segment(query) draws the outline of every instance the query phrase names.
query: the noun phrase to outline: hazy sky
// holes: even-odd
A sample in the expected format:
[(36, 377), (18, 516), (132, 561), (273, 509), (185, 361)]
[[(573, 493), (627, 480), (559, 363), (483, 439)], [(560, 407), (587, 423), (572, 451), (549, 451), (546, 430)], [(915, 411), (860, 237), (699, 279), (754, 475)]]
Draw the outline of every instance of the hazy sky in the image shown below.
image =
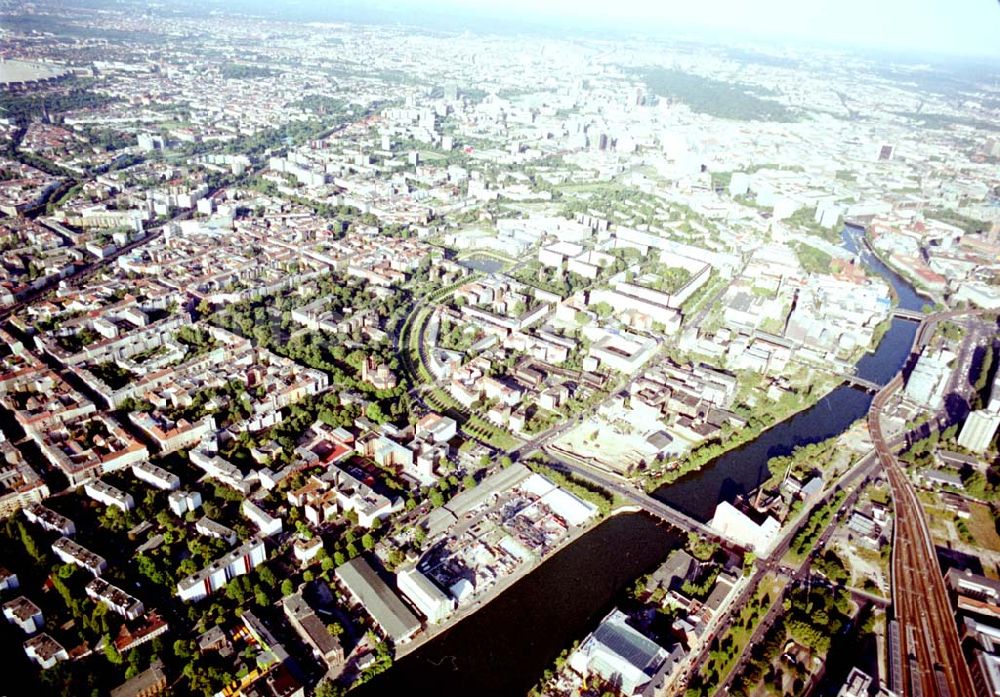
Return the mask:
[(526, 21), (559, 19), (623, 30), (634, 28), (649, 30), (680, 31), (695, 29), (751, 34), (762, 38), (780, 36), (835, 45), (841, 43), (895, 49), (904, 48), (930, 52), (1000, 56), (1000, 0), (429, 0), (390, 0), (378, 3), (383, 7), (396, 6), (414, 15), (429, 9), (456, 15), (471, 14)]

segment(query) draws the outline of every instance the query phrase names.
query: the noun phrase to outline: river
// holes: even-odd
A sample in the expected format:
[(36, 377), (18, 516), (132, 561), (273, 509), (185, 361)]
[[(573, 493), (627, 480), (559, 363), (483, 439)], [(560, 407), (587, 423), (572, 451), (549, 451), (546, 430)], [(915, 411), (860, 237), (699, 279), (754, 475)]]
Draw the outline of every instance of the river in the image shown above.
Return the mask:
[(624, 587), (662, 561), (670, 549), (680, 546), (681, 534), (643, 513), (615, 515), (559, 552), (478, 611), (401, 660), (390, 669), (351, 694), (362, 695), (421, 695), (449, 696), (524, 695), (565, 648), (588, 633), (609, 610)]
[[(654, 497), (703, 522), (710, 520), (718, 503), (724, 500), (729, 501), (754, 489), (770, 476), (766, 462), (772, 457), (790, 454), (795, 447), (826, 440), (843, 432), (856, 420), (865, 416), (873, 398), (872, 394), (843, 384), (833, 390), (813, 406), (776, 425), (751, 442), (724, 454), (701, 469), (653, 491)], [(875, 351), (862, 357), (856, 367), (858, 376), (879, 384), (886, 384), (900, 370), (909, 354), (918, 324), (910, 320), (894, 319)], [(904, 279), (887, 267), (864, 247), (861, 231), (848, 227), (843, 232), (844, 247), (856, 254), (861, 249), (861, 258), (869, 269), (882, 276), (893, 288), (901, 308), (919, 311), (928, 300), (920, 296)]]
[[(418, 649), (353, 693), (359, 695), (524, 695), (563, 649), (592, 630), (632, 580), (650, 570), (683, 541), (679, 533), (643, 514), (628, 514), (612, 517), (561, 551), (477, 612)], [(709, 520), (717, 503), (753, 489), (768, 475), (766, 464), (770, 457), (790, 453), (794, 447), (835, 437), (867, 412), (873, 395), (848, 386), (840, 386), (811, 407), (774, 426), (752, 442), (719, 457), (706, 467), (656, 491), (654, 496), (700, 520)], [(905, 362), (918, 324), (896, 318), (875, 352), (865, 355), (856, 366), (860, 377), (882, 384), (889, 381)], [(863, 261), (892, 285), (902, 308), (919, 310), (926, 302), (902, 279), (864, 249)], [(858, 230), (844, 230), (844, 247), (854, 252), (861, 248)]]

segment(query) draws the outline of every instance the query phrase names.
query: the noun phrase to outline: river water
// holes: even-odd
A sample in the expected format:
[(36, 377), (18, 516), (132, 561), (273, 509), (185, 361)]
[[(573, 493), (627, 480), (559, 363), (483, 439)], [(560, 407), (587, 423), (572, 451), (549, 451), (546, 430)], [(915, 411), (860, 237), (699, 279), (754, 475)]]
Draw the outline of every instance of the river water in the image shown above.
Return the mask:
[[(833, 390), (816, 404), (769, 429), (752, 442), (724, 454), (705, 467), (653, 492), (654, 497), (703, 522), (710, 520), (718, 503), (724, 500), (729, 501), (754, 489), (769, 476), (767, 461), (772, 457), (790, 454), (795, 447), (826, 440), (843, 432), (856, 420), (865, 416), (874, 396), (858, 388), (843, 385)], [(910, 320), (893, 319), (891, 326), (874, 352), (866, 354), (857, 364), (857, 375), (878, 384), (886, 384), (899, 371), (908, 357), (918, 324)], [(845, 248), (856, 253), (860, 250), (862, 259), (869, 269), (882, 276), (892, 286), (901, 308), (919, 311), (926, 302), (906, 281), (887, 267), (862, 245), (862, 232), (847, 227), (843, 234)]]
[[(655, 566), (683, 541), (680, 534), (642, 513), (614, 516), (567, 547), (474, 614), (399, 661), (397, 665), (352, 693), (359, 695), (524, 695), (561, 651), (593, 629), (630, 582)], [(718, 502), (754, 489), (767, 475), (766, 462), (771, 457), (790, 453), (795, 446), (820, 441), (837, 435), (866, 414), (873, 395), (848, 386), (840, 386), (814, 405), (768, 430), (756, 440), (719, 457), (706, 467), (654, 492), (655, 497), (702, 521), (710, 519)], [(856, 368), (859, 376), (880, 384), (887, 383), (905, 362), (918, 324), (896, 318), (875, 352), (861, 358)], [(856, 253), (861, 248), (863, 261), (892, 285), (902, 308), (919, 310), (926, 302), (902, 279), (860, 246), (860, 232), (849, 228), (844, 231), (844, 247)]]
[(558, 553), (477, 612), (402, 659), (390, 669), (352, 693), (359, 695), (419, 695), (450, 696), (524, 695), (564, 648), (588, 633), (611, 608), (623, 587), (661, 562), (682, 540), (680, 533), (644, 514), (615, 515)]

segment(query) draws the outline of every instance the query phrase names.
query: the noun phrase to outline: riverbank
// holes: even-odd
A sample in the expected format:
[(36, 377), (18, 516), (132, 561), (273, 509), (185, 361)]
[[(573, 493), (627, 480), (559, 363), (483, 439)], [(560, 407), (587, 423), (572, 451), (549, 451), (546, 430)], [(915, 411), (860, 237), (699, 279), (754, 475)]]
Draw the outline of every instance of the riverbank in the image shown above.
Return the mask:
[(514, 573), (503, 578), (471, 604), (450, 615), (445, 623), (427, 626), (414, 640), (397, 648), (396, 655), (397, 660), (412, 653), (438, 636), (448, 631), (461, 621), (472, 616), (532, 572), (539, 568), (572, 544), (607, 521), (621, 514), (633, 514), (642, 513), (638, 506), (620, 505), (608, 513), (571, 532), (560, 544), (543, 557), (533, 558)]
[[(930, 291), (920, 286), (920, 281), (905, 270), (900, 268), (883, 255), (872, 243), (867, 228), (863, 226), (854, 225), (850, 228), (860, 234), (860, 240), (866, 251), (872, 255), (879, 264), (906, 284), (906, 289), (917, 301), (908, 298), (904, 299), (900, 287), (889, 279), (892, 292), (898, 303), (903, 308), (922, 312), (924, 303), (936, 303), (940, 301), (934, 297)], [(856, 254), (860, 254), (861, 250), (856, 245), (853, 250)], [(852, 240), (855, 244), (858, 240)], [(877, 273), (878, 269), (872, 269)]]
[[(681, 464), (679, 467), (652, 478), (645, 478), (642, 485), (648, 494), (654, 494), (663, 487), (674, 483), (686, 476), (696, 474), (703, 469), (711, 466), (723, 457), (745, 445), (765, 436), (769, 432), (787, 422), (800, 414), (813, 408), (836, 390), (845, 385), (842, 381), (818, 390), (816, 398), (812, 400), (813, 394), (809, 395), (810, 401), (800, 405), (789, 411), (784, 412), (769, 425), (760, 430), (752, 431), (741, 431), (737, 437), (729, 439), (723, 449), (714, 453), (707, 459), (696, 465)], [(699, 450), (692, 450), (688, 457), (694, 455)]]
[(587, 528), (542, 561), (519, 574), (519, 578), (491, 594), (491, 600), (408, 649), (392, 668), (352, 691), (351, 695), (411, 694), (414, 690), (432, 693), (440, 697), (478, 695), (526, 694), (563, 649), (592, 630), (627, 586), (661, 562), (671, 550), (684, 544), (685, 537), (679, 531), (645, 514), (633, 513), (623, 506)]

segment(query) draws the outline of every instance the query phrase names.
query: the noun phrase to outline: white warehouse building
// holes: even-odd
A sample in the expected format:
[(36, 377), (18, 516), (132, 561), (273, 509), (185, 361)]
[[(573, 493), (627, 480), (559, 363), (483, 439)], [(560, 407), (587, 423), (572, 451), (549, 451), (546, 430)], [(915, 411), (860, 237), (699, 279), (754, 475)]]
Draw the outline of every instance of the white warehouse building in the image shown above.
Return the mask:
[(415, 568), (400, 571), (397, 575), (397, 585), (400, 591), (427, 619), (429, 623), (436, 624), (444, 620), (455, 608), (455, 601), (443, 592), (428, 578)]

